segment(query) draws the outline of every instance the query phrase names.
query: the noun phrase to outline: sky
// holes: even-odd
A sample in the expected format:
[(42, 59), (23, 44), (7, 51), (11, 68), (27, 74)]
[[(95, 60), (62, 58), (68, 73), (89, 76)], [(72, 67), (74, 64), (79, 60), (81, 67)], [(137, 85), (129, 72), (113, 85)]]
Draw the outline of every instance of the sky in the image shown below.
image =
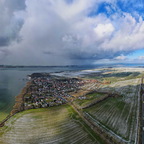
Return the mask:
[(73, 0), (0, 0), (0, 64), (13, 65), (63, 65), (83, 65), (103, 63), (144, 63), (144, 0)]

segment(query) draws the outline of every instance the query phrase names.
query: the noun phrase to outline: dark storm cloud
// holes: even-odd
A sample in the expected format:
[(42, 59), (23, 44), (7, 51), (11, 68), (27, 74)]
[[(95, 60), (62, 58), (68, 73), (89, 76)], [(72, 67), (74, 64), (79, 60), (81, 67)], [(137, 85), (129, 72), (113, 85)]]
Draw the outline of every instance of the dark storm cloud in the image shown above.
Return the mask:
[[(92, 62), (93, 61), (108, 58), (106, 59), (111, 59), (121, 54), (120, 52), (112, 53), (108, 51), (102, 51), (104, 52), (101, 51), (102, 54), (100, 54), (100, 52), (91, 53), (89, 52), (77, 52), (69, 54), (69, 58), (71, 58), (73, 60), (84, 61), (82, 62), (86, 61), (84, 60)], [(125, 52), (124, 54), (126, 54)]]
[(25, 9), (26, 8), (25, 1), (26, 0), (2, 0), (4, 1), (0, 1), (0, 47), (7, 46), (11, 44), (11, 42), (16, 41), (20, 40), (19, 39), (19, 31), (20, 31), (23, 24), (23, 22), (22, 18), (18, 18), (16, 15), (16, 13)]
[[(135, 11), (133, 14), (122, 10), (119, 6), (117, 6), (116, 0), (24, 0), (2, 0), (0, 3), (0, 49), (4, 47), (11, 52), (4, 62), (8, 64), (23, 64), (34, 65), (32, 64), (41, 65), (63, 65), (90, 62), (90, 63), (101, 59), (124, 59), (124, 55), (140, 49), (144, 48), (144, 21), (141, 15)], [(105, 7), (105, 8), (110, 15), (105, 12), (100, 13), (93, 13), (91, 16), (91, 12), (95, 11), (96, 12), (101, 3), (106, 3), (104, 2), (112, 4)], [(115, 13), (111, 13), (111, 8), (119, 9)], [(22, 41), (17, 43), (21, 37)], [(1, 55), (8, 52), (1, 52)]]
[(10, 40), (9, 39), (8, 37), (0, 37), (0, 46), (7, 46), (8, 45)]
[(0, 47), (6, 46), (10, 45), (12, 41), (16, 41), (19, 42), (21, 38), (20, 39), (19, 32), (23, 24), (23, 23), (22, 19), (21, 21), (15, 21), (15, 24), (13, 24), (12, 29), (11, 31), (10, 29), (8, 33), (1, 36), (0, 37)]
[(49, 51), (44, 51), (43, 54), (50, 55), (54, 55), (54, 53)]
[(20, 10), (24, 10), (26, 8), (25, 1), (26, 0), (5, 0), (5, 5), (8, 9), (9, 7), (9, 10), (14, 11)]

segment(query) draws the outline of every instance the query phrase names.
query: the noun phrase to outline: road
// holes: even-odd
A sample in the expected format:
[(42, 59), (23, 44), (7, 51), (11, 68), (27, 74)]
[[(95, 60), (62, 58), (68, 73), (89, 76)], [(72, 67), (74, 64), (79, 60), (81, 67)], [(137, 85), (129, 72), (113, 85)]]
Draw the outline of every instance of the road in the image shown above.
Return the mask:
[(143, 81), (144, 83), (144, 78), (142, 78), (141, 90), (142, 92), (142, 144), (144, 144), (144, 85)]
[(142, 95), (142, 144), (144, 144), (144, 90), (143, 77), (142, 79), (142, 83), (141, 87)]

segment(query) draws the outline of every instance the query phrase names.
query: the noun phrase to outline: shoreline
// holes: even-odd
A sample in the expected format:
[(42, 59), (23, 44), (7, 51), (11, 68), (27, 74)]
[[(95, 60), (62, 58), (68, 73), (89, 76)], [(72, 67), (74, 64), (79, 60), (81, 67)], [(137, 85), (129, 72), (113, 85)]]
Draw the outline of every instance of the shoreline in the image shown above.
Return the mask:
[(19, 96), (18, 94), (15, 98), (15, 103), (12, 110), (11, 109), (10, 115), (11, 115), (15, 114), (24, 110), (24, 97), (27, 93), (28, 92), (28, 88), (30, 87), (32, 81), (28, 81), (24, 87), (19, 94)]
[(24, 111), (24, 97), (27, 93), (28, 92), (28, 88), (29, 88), (32, 82), (33, 81), (28, 81), (25, 86), (24, 86), (20, 92), (15, 98), (15, 103), (13, 107), (12, 108), (12, 109), (9, 114), (5, 119), (0, 122), (0, 127), (3, 127), (4, 126), (6, 121), (8, 120), (17, 113), (23, 111)]

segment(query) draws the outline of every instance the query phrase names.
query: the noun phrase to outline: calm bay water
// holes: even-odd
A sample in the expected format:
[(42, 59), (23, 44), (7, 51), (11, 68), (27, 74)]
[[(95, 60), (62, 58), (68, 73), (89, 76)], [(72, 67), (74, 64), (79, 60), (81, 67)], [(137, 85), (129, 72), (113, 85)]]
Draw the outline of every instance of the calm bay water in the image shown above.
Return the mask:
[(47, 72), (49, 73), (54, 72), (69, 71), (87, 69), (89, 68), (79, 67), (42, 67), (38, 68), (38, 67), (36, 68), (9, 68), (1, 69), (0, 67), (0, 121), (6, 117), (8, 115), (12, 108), (15, 102), (15, 96), (17, 96), (25, 85), (27, 81), (27, 79), (26, 81), (27, 75), (37, 72)]

